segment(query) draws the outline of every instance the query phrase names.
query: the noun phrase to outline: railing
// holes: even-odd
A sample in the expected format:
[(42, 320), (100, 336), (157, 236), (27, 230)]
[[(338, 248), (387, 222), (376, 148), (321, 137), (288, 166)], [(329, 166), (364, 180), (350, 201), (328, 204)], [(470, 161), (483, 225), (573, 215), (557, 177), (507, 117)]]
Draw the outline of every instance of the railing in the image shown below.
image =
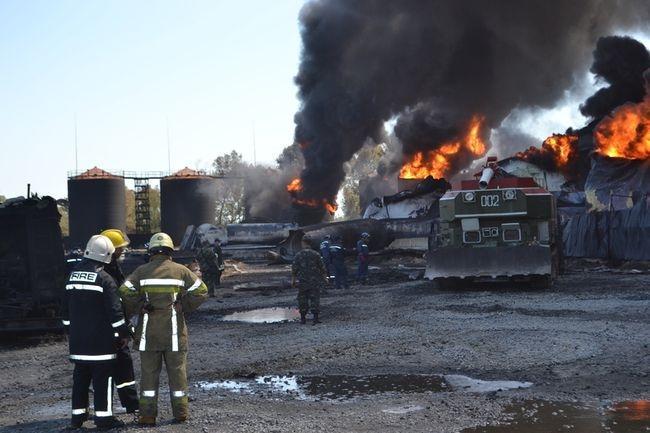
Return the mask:
[[(162, 171), (145, 171), (141, 172), (121, 170), (112, 170), (101, 170), (111, 175), (128, 179), (161, 179), (170, 176), (176, 172)], [(197, 175), (206, 176), (214, 178), (231, 179), (240, 179), (245, 177), (243, 176), (215, 175), (209, 174), (203, 170), (197, 170)], [(68, 178), (76, 177), (87, 172), (89, 170), (72, 170), (67, 172)]]

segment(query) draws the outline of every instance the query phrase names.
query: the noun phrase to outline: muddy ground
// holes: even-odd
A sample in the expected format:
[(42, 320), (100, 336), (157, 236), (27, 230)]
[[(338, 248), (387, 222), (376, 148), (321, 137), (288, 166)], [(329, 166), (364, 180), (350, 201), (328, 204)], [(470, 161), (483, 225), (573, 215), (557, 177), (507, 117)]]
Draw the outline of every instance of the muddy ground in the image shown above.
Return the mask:
[[(230, 265), (219, 297), (208, 300), (190, 319), (189, 377), (191, 384), (191, 420), (185, 425), (172, 424), (168, 399), (161, 398), (158, 431), (237, 432), (530, 432), (627, 433), (650, 430), (644, 399), (649, 399), (650, 275), (588, 266), (562, 276), (552, 290), (542, 291), (521, 287), (485, 287), (472, 290), (438, 290), (428, 283), (391, 270), (398, 261), (377, 261), (370, 286), (353, 285), (350, 291), (329, 290), (322, 298), (322, 324), (315, 326), (290, 322), (261, 324), (221, 321), (224, 314), (263, 307), (295, 307), (295, 292), (286, 287), (290, 272), (286, 265)], [(68, 423), (72, 365), (66, 360), (67, 346), (62, 337), (52, 337), (6, 344), (0, 350), (0, 433), (61, 431)], [(531, 382), (527, 388), (500, 390), (490, 387), (429, 385), (430, 381), (446, 382), (445, 375), (463, 375), (474, 379)], [(310, 380), (360, 382), (350, 394), (327, 394), (305, 384)], [(281, 375), (304, 385), (288, 390), (254, 382), (264, 375)], [(265, 284), (259, 291), (234, 291), (233, 286), (248, 282)], [(631, 412), (616, 413), (611, 410), (627, 400), (642, 408)], [(133, 425), (131, 416), (119, 415), (131, 431), (148, 431)], [(394, 382), (388, 389), (377, 389), (376, 376)], [(412, 386), (415, 375), (422, 375), (422, 387)], [(166, 381), (160, 393), (165, 397)]]

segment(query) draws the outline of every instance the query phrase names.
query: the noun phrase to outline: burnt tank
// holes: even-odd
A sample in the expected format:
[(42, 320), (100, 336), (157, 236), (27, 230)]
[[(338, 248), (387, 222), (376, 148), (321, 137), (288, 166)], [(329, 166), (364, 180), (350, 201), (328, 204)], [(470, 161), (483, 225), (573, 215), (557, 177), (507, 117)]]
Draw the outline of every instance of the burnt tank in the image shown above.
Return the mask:
[(551, 193), (541, 187), (531, 178), (515, 177), (498, 168), (495, 158), (489, 158), (488, 163), (478, 175), (476, 180), (463, 180), (444, 195), (439, 201), (440, 219), (430, 240), (425, 276), (445, 286), (457, 286), (462, 283), (511, 281), (525, 281), (541, 287), (549, 287), (559, 270), (559, 259), (555, 200)]
[(126, 231), (126, 207), (125, 184), (123, 177), (114, 175), (97, 167), (93, 168), (68, 179), (69, 220), (70, 238), (68, 248), (83, 248), (90, 237), (108, 228), (115, 228)]
[(186, 167), (179, 171), (162, 179), (160, 183), (161, 199), (161, 230), (170, 235), (175, 245), (179, 245), (188, 225), (198, 226), (204, 223), (214, 224), (216, 217), (217, 185), (217, 179)]
[(62, 326), (59, 317), (61, 296), (65, 284), (66, 270), (61, 231), (59, 224), (60, 216), (55, 200), (50, 197), (33, 197), (26, 199), (20, 198), (8, 200), (0, 206), (0, 335), (10, 335), (17, 332), (28, 331), (49, 331), (58, 329)]

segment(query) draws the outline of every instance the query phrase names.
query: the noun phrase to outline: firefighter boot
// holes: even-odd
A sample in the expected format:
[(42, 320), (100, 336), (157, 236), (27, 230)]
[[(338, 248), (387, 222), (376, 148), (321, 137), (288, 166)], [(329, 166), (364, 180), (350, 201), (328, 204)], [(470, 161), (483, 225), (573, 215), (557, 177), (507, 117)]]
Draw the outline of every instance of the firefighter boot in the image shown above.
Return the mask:
[(319, 313), (315, 313), (317, 312), (313, 313), (313, 321), (312, 325), (316, 325), (317, 324), (322, 323), (319, 319)]
[(306, 324), (306, 312), (300, 312), (300, 323), (302, 324)]
[(155, 426), (156, 422), (156, 418), (153, 416), (144, 416), (140, 415), (138, 418), (138, 424), (142, 426), (151, 426), (151, 427)]
[(111, 429), (124, 427), (125, 423), (118, 419), (112, 416), (107, 417), (102, 417), (99, 419), (95, 418), (95, 423), (98, 430), (107, 430)]
[(86, 413), (79, 415), (73, 415), (71, 421), (69, 428), (70, 429), (72, 430), (81, 428), (83, 425), (83, 423), (89, 419), (88, 413), (86, 411)]

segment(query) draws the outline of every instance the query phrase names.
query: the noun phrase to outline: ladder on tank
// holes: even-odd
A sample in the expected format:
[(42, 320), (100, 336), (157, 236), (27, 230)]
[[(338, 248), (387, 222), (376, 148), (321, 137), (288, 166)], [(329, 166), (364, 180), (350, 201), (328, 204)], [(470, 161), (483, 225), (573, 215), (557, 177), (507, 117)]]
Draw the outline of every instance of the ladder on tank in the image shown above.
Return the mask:
[(148, 178), (134, 178), (134, 185), (135, 211), (135, 225), (136, 233), (141, 234), (151, 234), (151, 218), (149, 194), (150, 189), (149, 180)]

